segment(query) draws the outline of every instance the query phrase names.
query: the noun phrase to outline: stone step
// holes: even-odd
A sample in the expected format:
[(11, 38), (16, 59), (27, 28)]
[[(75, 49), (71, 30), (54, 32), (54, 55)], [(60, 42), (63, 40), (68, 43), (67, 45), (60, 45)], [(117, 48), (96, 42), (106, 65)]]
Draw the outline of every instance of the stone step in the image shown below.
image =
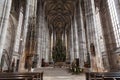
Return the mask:
[(85, 80), (85, 76), (86, 75), (82, 74), (78, 76), (75, 75), (71, 76), (53, 76), (55, 77), (51, 76), (44, 76), (43, 79), (46, 80)]
[(44, 80), (85, 80), (85, 75), (86, 74), (82, 73), (78, 75), (72, 75), (71, 72), (70, 74), (66, 68), (57, 68), (49, 67), (45, 67), (43, 68), (38, 68), (34, 69), (34, 72), (38, 71), (36, 72), (43, 71), (44, 72), (44, 76), (43, 77)]

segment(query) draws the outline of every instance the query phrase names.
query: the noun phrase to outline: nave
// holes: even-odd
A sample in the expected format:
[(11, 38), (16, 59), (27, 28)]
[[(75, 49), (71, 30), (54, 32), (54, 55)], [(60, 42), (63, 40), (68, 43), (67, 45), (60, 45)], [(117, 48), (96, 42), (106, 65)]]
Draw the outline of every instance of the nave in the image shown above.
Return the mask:
[[(119, 80), (120, 74), (119, 76), (120, 68), (120, 0), (0, 0), (0, 73), (0, 77), (8, 79), (9, 78), (24, 78), (33, 79), (42, 78), (46, 79), (53, 78), (52, 76), (56, 76), (54, 78), (58, 79), (72, 77), (68, 79), (88, 77), (85, 79), (92, 80), (96, 79), (100, 80), (104, 80), (110, 79)], [(67, 68), (70, 72), (70, 74), (64, 69)], [(51, 66), (54, 67), (56, 68), (51, 68)], [(33, 73), (37, 71), (37, 73)]]

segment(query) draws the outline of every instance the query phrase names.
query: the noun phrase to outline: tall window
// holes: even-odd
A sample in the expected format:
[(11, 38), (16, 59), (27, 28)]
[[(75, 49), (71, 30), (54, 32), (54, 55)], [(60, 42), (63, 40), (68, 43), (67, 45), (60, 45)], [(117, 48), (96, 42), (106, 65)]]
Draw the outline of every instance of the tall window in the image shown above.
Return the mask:
[(117, 13), (114, 0), (108, 0), (108, 4), (111, 17), (113, 29), (116, 41), (117, 47), (120, 47), (120, 26)]

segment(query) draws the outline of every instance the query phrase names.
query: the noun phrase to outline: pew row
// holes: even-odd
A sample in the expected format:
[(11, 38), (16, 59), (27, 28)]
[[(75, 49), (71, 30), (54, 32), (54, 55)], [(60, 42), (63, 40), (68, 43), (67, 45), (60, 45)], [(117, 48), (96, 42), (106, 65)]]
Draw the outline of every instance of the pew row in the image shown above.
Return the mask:
[(90, 73), (86, 73), (86, 80), (120, 80), (120, 72), (88, 72)]
[(0, 73), (0, 80), (43, 80), (43, 72), (26, 72), (22, 73), (16, 72), (12, 72), (8, 73)]

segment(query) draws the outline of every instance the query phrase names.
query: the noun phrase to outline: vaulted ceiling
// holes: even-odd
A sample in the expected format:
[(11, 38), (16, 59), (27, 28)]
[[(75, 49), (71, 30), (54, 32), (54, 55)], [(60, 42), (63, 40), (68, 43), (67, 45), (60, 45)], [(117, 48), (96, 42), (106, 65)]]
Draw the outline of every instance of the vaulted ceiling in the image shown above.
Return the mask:
[(62, 33), (64, 29), (65, 30), (69, 28), (71, 24), (71, 20), (74, 13), (75, 5), (74, 7), (75, 3), (76, 0), (45, 0), (45, 5), (44, 3), (45, 9), (45, 14), (49, 28), (50, 30), (54, 30), (52, 29), (56, 30), (57, 33)]

